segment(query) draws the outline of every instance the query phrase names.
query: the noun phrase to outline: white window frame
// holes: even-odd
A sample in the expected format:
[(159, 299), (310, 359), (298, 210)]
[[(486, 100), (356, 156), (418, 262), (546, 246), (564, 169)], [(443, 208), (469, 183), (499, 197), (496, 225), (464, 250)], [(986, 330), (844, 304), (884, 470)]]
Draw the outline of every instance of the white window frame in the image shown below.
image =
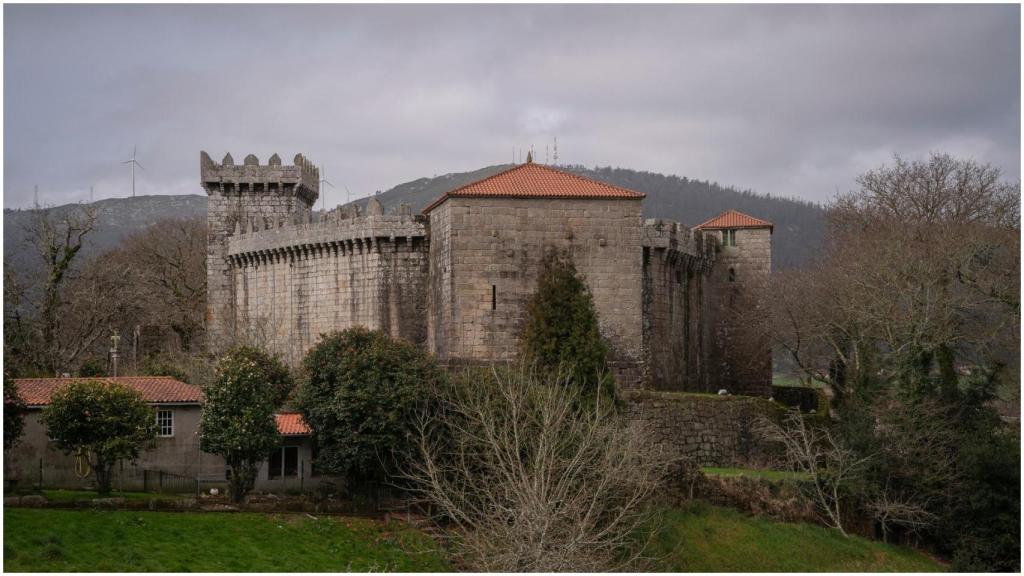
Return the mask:
[[(157, 436), (164, 438), (174, 437), (174, 410), (169, 408), (157, 408), (155, 412), (155, 416), (157, 428)], [(161, 419), (161, 414), (168, 414), (170, 433), (168, 434), (163, 433), (165, 423)]]

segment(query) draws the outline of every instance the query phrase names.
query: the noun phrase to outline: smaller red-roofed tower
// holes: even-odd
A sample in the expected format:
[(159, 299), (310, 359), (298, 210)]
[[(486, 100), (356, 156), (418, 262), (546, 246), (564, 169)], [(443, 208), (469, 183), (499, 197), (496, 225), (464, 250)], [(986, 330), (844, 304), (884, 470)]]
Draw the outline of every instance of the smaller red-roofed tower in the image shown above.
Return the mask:
[(705, 389), (710, 392), (725, 390), (732, 394), (771, 396), (771, 347), (766, 343), (764, 325), (769, 320), (764, 300), (771, 269), (771, 249), (773, 226), (770, 222), (730, 210), (697, 226), (704, 236), (715, 241), (716, 249), (714, 265), (707, 282), (706, 297), (708, 338)]

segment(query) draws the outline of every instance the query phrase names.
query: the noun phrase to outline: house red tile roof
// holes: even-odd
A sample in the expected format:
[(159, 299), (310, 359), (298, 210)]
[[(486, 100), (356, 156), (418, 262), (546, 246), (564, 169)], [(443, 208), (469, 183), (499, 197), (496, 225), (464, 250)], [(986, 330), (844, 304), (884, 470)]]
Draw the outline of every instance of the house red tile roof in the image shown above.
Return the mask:
[(526, 198), (593, 198), (616, 199), (643, 199), (645, 194), (587, 178), (547, 166), (530, 162), (515, 167), (448, 192), (423, 209), (423, 213), (428, 213), (449, 197), (503, 197)]
[(285, 436), (294, 435), (307, 435), (311, 434), (311, 430), (305, 422), (301, 414), (297, 413), (279, 413), (275, 415), (277, 427), (280, 434)]
[(695, 227), (695, 229), (723, 229), (746, 228), (773, 228), (773, 223), (753, 217), (734, 210), (729, 210)]
[(196, 386), (190, 385), (170, 377), (92, 377), (88, 378), (36, 378), (14, 379), (19, 393), (29, 408), (49, 405), (53, 392), (71, 382), (86, 381), (110, 381), (130, 387), (140, 392), (147, 403), (179, 403), (198, 404), (202, 399), (201, 390)]

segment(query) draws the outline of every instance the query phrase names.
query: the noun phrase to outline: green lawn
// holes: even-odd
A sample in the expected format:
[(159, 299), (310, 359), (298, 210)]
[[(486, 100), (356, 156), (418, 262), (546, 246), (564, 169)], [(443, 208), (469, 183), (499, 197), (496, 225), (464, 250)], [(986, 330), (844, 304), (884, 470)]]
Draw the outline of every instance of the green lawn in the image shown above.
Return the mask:
[(893, 546), (856, 537), (844, 537), (835, 531), (808, 524), (781, 523), (750, 517), (731, 509), (696, 503), (687, 508), (667, 511), (664, 526), (652, 546), (652, 554), (659, 558), (667, 572), (881, 572), (885, 571), (908, 572), (940, 571), (944, 568), (920, 553), (908, 548)]
[(443, 554), (429, 537), (400, 523), (385, 524), (371, 520), (322, 516), (315, 519), (305, 515), (273, 515), (249, 513), (194, 513), (109, 511), (82, 511), (8, 508), (4, 510), (4, 571), (177, 572), (194, 571), (223, 572), (450, 571)]
[(699, 470), (707, 475), (732, 477), (741, 476), (771, 480), (796, 480), (808, 478), (807, 474), (799, 472), (774, 470), (767, 470), (736, 468), (703, 467)]

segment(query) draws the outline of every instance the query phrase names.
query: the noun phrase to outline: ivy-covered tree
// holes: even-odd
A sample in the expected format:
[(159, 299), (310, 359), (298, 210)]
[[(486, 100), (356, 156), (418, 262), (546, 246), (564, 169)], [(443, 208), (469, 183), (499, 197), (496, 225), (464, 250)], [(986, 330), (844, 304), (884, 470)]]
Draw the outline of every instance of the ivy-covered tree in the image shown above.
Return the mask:
[(579, 387), (583, 399), (593, 399), (598, 391), (605, 397), (616, 398), (616, 387), (607, 365), (608, 349), (600, 334), (597, 314), (591, 294), (584, 280), (578, 273), (571, 259), (550, 254), (543, 262), (536, 291), (528, 303), (526, 320), (521, 338), (522, 358), (542, 372), (564, 372), (566, 383)]
[(228, 351), (218, 362), (213, 381), (204, 388), (205, 401), (200, 424), (200, 444), (203, 451), (222, 456), (230, 469), (229, 491), (233, 501), (240, 502), (253, 488), (260, 465), (278, 444), (279, 436), (274, 415), (287, 396), (292, 383), (289, 371), (279, 359), (253, 347), (240, 347)]
[(24, 431), (24, 417), (26, 406), (19, 394), (14, 380), (6, 370), (3, 376), (3, 390), (4, 402), (3, 406), (4, 422), (4, 429), (3, 446), (6, 451), (17, 443)]
[(414, 416), (431, 389), (445, 376), (433, 359), (409, 342), (391, 339), (382, 332), (357, 327), (325, 335), (307, 354), (304, 360), (304, 379), (298, 390), (297, 404), (306, 422), (313, 430), (319, 450), (316, 463), (321, 470), (359, 480), (386, 480), (395, 474), (394, 464), (401, 464), (412, 447)]
[(154, 412), (144, 401), (139, 391), (111, 381), (81, 381), (71, 383), (53, 393), (50, 404), (43, 412), (42, 421), (48, 430), (48, 434), (63, 452), (84, 457), (95, 474), (99, 495), (108, 495), (111, 490), (111, 471), (118, 460), (136, 460), (142, 452), (152, 447), (157, 433)]

